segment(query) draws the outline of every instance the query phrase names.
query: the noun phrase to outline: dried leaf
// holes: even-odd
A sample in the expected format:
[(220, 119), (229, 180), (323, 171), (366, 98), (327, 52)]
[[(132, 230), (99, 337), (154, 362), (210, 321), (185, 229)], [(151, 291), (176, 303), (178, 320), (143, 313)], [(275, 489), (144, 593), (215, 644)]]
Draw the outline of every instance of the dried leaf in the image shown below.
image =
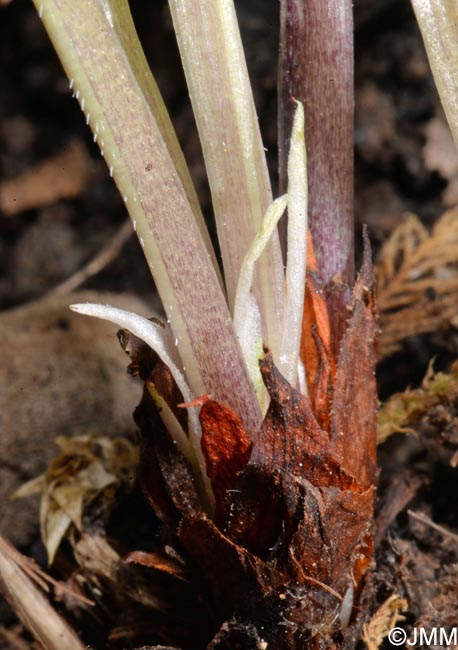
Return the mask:
[(236, 544), (245, 548), (251, 553), (266, 561), (273, 559), (273, 550), (278, 551), (278, 543), (287, 543), (294, 531), (297, 523), (297, 508), (300, 497), (293, 477), (276, 469), (272, 473), (266, 472), (263, 466), (250, 464), (239, 477), (233, 489), (227, 496), (225, 516), (223, 520), (223, 533)]
[(49, 159), (39, 163), (24, 172), (16, 178), (4, 181), (0, 185), (0, 211), (9, 216), (13, 216), (25, 210), (42, 207), (53, 203), (61, 199), (67, 199), (76, 197), (82, 192), (87, 182), (91, 166), (86, 147), (82, 141), (74, 141), (63, 150), (59, 152)]
[(369, 650), (377, 650), (380, 646), (390, 630), (400, 621), (406, 618), (400, 613), (406, 611), (408, 607), (407, 601), (395, 593), (386, 600), (374, 614), (369, 622), (363, 625), (362, 638)]
[(376, 462), (377, 423), (376, 418), (378, 404), (375, 377), (375, 344), (378, 331), (374, 292), (374, 278), (370, 255), (369, 243), (366, 235), (365, 241), (363, 265), (355, 286), (350, 307), (351, 316), (342, 341), (335, 381), (332, 420), (332, 434), (335, 447), (342, 459), (342, 469), (356, 480), (361, 487), (366, 489), (375, 484), (377, 475)]
[(314, 484), (325, 485), (341, 481), (346, 485), (351, 484), (351, 479), (340, 474), (340, 460), (334, 453), (329, 434), (320, 428), (312, 411), (309, 399), (291, 387), (275, 367), (270, 353), (261, 361), (261, 371), (271, 399), (269, 408), (261, 428), (253, 437), (253, 449), (250, 464), (263, 466), (267, 473), (279, 468), (296, 476), (305, 476)]
[(307, 278), (303, 314), (301, 348), (301, 359), (306, 370), (307, 385), (314, 413), (320, 425), (325, 429), (329, 428), (330, 405), (332, 400), (332, 385), (335, 373), (335, 361), (332, 353), (331, 342), (331, 331), (326, 303), (313, 246), (310, 230), (307, 230)]
[(435, 225), (430, 235), (416, 217), (411, 215), (398, 227), (382, 247), (376, 267), (377, 283), (377, 303), (380, 314), (381, 335), (380, 344), (380, 357), (385, 357), (398, 350), (404, 338), (438, 330), (451, 324), (457, 324), (456, 315), (458, 311), (458, 208), (445, 213)]
[(303, 325), (301, 345), (301, 357), (308, 370), (310, 385), (313, 385), (318, 363), (317, 351), (314, 348), (314, 342), (311, 336), (311, 331), (315, 328), (328, 357), (332, 359), (331, 348), (331, 331), (326, 303), (321, 285), (321, 281), (318, 272), (318, 267), (313, 245), (310, 229), (307, 229), (307, 281), (308, 287), (303, 316)]
[(246, 607), (253, 607), (253, 599), (261, 600), (276, 588), (284, 583), (284, 577), (272, 567), (233, 542), (223, 535), (213, 522), (204, 515), (200, 515), (195, 518), (183, 520), (179, 530), (179, 537), (189, 555), (199, 567), (210, 586), (212, 596), (215, 600), (215, 605), (222, 615), (229, 615), (234, 608), (242, 610)]
[[(284, 574), (285, 584), (318, 584), (339, 598), (338, 590), (347, 589), (349, 579), (349, 572), (362, 545), (370, 523), (374, 492), (373, 488), (362, 494), (356, 492), (330, 487), (316, 487), (303, 477), (295, 478), (278, 470), (271, 474), (265, 472), (262, 467), (250, 465), (242, 474), (228, 497), (227, 516), (224, 532), (235, 543), (274, 566)], [(304, 602), (309, 597), (303, 593)]]
[(353, 579), (351, 575), (354, 562), (362, 551), (372, 518), (374, 491), (373, 487), (361, 494), (346, 490), (339, 490), (335, 488), (326, 488), (318, 489), (304, 481), (302, 486), (303, 494), (301, 521), (288, 549), (289, 572), (300, 585), (310, 579), (324, 584), (339, 593), (342, 597)]
[[(137, 448), (124, 438), (109, 438), (86, 436), (71, 438), (62, 436), (55, 440), (61, 451), (60, 455), (54, 459), (46, 473), (26, 484), (15, 493), (14, 498), (27, 496), (39, 490), (42, 494), (40, 513), (40, 521), (42, 538), (48, 553), (48, 563), (52, 563), (59, 545), (72, 524), (81, 532), (83, 511), (109, 486), (117, 487), (134, 474), (138, 456)], [(112, 500), (107, 494), (104, 508), (109, 509)]]
[(138, 564), (169, 575), (181, 580), (186, 579), (186, 573), (184, 563), (177, 561), (176, 557), (172, 557), (163, 552), (154, 552), (152, 553), (140, 551), (135, 551), (128, 554), (128, 556), (123, 560), (128, 563)]

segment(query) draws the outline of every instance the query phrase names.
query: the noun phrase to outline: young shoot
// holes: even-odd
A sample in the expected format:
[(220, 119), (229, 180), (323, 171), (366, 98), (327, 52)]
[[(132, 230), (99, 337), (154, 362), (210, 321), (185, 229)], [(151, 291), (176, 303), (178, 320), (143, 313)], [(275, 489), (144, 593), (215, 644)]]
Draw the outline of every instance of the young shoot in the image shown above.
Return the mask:
[(243, 261), (237, 286), (234, 307), (234, 326), (236, 334), (239, 340), (246, 364), (263, 412), (264, 412), (266, 396), (258, 363), (263, 351), (263, 344), (260, 312), (255, 297), (252, 292), (252, 287), (256, 264), (269, 242), (288, 203), (288, 197), (285, 195), (275, 200), (269, 207), (262, 222), (261, 227), (250, 247)]
[(307, 166), (304, 129), (304, 110), (301, 102), (297, 102), (297, 106), (293, 122), (288, 161), (288, 219), (287, 244), (286, 290), (283, 328), (279, 364), (279, 368), (292, 386), (299, 387), (299, 383), (305, 384), (305, 375), (300, 383), (298, 379), (298, 365), (300, 361), (300, 344), (301, 338), (306, 276), (307, 215), (308, 205), (307, 174)]

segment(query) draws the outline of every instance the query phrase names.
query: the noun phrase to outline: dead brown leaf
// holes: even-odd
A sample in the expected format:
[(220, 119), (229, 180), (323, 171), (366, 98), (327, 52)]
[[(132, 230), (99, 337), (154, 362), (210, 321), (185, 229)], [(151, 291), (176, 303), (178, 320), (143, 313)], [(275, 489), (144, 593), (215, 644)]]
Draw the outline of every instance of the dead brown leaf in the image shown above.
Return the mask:
[(164, 425), (149, 391), (145, 388), (142, 400), (134, 413), (134, 418), (142, 433), (139, 474), (146, 497), (160, 519), (166, 523), (175, 526), (182, 516), (189, 516), (200, 512), (202, 508), (199, 498), (194, 476), (191, 468), (172, 440)]
[(366, 237), (365, 242), (363, 266), (357, 279), (349, 309), (351, 315), (341, 345), (336, 374), (331, 422), (333, 442), (342, 459), (341, 468), (356, 480), (361, 488), (367, 489), (375, 484), (377, 475), (376, 458), (377, 424), (376, 417), (378, 406), (377, 392), (375, 379), (376, 345), (378, 326), (374, 292), (374, 274), (370, 256), (369, 242)]
[(319, 485), (328, 485), (341, 480), (347, 485), (351, 484), (351, 479), (340, 473), (340, 459), (335, 453), (328, 433), (320, 428), (311, 408), (309, 399), (291, 387), (273, 364), (272, 356), (268, 353), (261, 363), (261, 372), (271, 399), (269, 408), (260, 430), (253, 435), (253, 450), (250, 463), (260, 465), (268, 472), (272, 473), (277, 468), (297, 476), (307, 476), (308, 480)]
[(124, 559), (125, 562), (144, 566), (169, 575), (182, 580), (187, 580), (184, 562), (177, 560), (176, 553), (172, 556), (164, 552), (157, 551), (153, 552), (133, 551)]
[(335, 361), (332, 353), (331, 336), (331, 330), (326, 302), (318, 271), (310, 230), (307, 230), (307, 276), (302, 325), (301, 346), (301, 359), (306, 369), (307, 384), (315, 416), (320, 425), (325, 429), (329, 428), (330, 405), (332, 398), (332, 385), (335, 373)]

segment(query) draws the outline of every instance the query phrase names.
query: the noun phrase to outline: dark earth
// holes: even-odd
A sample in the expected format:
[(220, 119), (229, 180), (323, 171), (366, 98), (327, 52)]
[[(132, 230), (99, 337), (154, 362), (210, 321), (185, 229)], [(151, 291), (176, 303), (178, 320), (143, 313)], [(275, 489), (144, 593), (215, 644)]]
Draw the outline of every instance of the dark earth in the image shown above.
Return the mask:
[[(89, 180), (76, 196), (12, 215), (0, 213), (0, 310), (5, 311), (48, 295), (109, 243), (127, 218), (125, 208), (68, 86), (68, 82), (30, 0), (0, 1), (0, 182), (13, 178), (32, 166), (55, 155), (75, 140), (83, 142), (89, 156)], [(355, 150), (355, 197), (357, 260), (360, 264), (362, 226), (367, 223), (374, 254), (407, 213), (415, 213), (428, 228), (452, 205), (451, 178), (428, 165), (425, 154), (431, 120), (442, 119), (440, 105), (412, 9), (408, 0), (355, 0), (356, 85)], [(452, 393), (446, 402), (421, 416), (415, 424), (416, 437), (395, 435), (380, 447), (380, 468), (377, 568), (372, 577), (372, 614), (394, 591), (409, 601), (404, 628), (455, 625), (458, 603), (458, 470), (449, 464), (458, 438), (458, 395)], [(142, 43), (170, 112), (213, 234), (211, 204), (204, 168), (166, 2), (137, 0), (130, 3)], [(260, 0), (238, 0), (236, 4), (275, 195), (276, 181), (276, 59), (279, 27), (277, 3)], [(432, 358), (436, 370), (448, 371), (457, 356), (458, 335), (453, 328), (405, 339), (400, 352), (380, 362), (378, 370), (379, 394), (381, 401), (409, 386), (420, 386)], [(102, 271), (84, 283), (83, 289), (130, 293), (157, 309), (154, 287), (137, 240), (131, 236), (121, 251)], [(145, 547), (157, 535), (156, 521), (137, 488), (116, 507), (107, 528), (123, 552)], [(102, 606), (97, 619), (67, 611), (61, 603), (56, 606), (71, 619), (82, 639), (98, 648), (134, 648), (146, 643), (165, 642), (160, 638), (114, 638), (106, 645), (106, 637), (118, 614)], [(23, 650), (37, 647), (18, 623), (11, 609), (0, 604), (0, 650)], [(46, 567), (46, 556), (35, 524), (32, 533), (18, 542), (20, 550)], [(71, 571), (70, 546), (65, 544), (53, 573), (60, 579)], [(22, 482), (44, 468), (17, 469)], [(408, 514), (407, 510), (426, 515), (438, 528)], [(54, 454), (50, 434), (48, 459)], [(4, 534), (15, 537), (10, 528)], [(68, 327), (65, 318), (59, 327)]]

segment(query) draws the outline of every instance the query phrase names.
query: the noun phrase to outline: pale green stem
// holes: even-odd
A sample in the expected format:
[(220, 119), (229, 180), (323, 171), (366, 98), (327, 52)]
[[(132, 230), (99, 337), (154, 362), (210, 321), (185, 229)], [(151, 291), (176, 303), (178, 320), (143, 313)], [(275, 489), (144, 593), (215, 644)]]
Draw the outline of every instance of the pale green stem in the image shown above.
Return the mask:
[(209, 254), (210, 254), (216, 271), (221, 282), (218, 264), (196, 193), (186, 162), (169, 115), (155, 80), (152, 74), (140, 43), (134, 26), (128, 3), (124, 0), (101, 0), (105, 9), (105, 14), (109, 16), (130, 66), (135, 75), (137, 83), (141, 89), (145, 100), (154, 116), (162, 136), (187, 195)]
[[(86, 114), (92, 130), (126, 203), (154, 278), (173, 332), (188, 380), (194, 393), (209, 393), (217, 400), (225, 402), (235, 410), (249, 429), (257, 427), (261, 417), (254, 390), (236, 339), (227, 307), (215, 269), (195, 217), (190, 201), (161, 130), (163, 119), (158, 123), (134, 68), (136, 41), (132, 35), (120, 38), (120, 32), (124, 32), (127, 3), (113, 0), (34, 0), (70, 80), (71, 85)], [(128, 56), (124, 49), (128, 40), (132, 49)]]
[(458, 0), (411, 0), (422, 34), (431, 67), (444, 110), (456, 145), (458, 145)]
[[(232, 0), (169, 0), (170, 7), (207, 168), (223, 261), (229, 304), (232, 310), (241, 266), (248, 248), (261, 225), (262, 218), (272, 199), (267, 167), (235, 12)], [(281, 325), (283, 321), (284, 274), (278, 235), (275, 231), (259, 263), (254, 282), (254, 291), (260, 311), (264, 339), (276, 356), (279, 350)]]

